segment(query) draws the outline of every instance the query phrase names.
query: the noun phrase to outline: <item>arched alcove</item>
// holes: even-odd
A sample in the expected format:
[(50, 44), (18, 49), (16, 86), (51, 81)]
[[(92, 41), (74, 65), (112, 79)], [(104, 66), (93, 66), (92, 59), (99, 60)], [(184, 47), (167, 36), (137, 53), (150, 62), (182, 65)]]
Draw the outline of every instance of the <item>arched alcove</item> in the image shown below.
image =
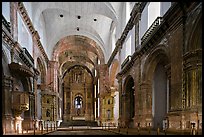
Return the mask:
[(125, 113), (125, 117), (127, 124), (126, 122), (126, 126), (133, 127), (133, 123), (135, 114), (135, 95), (134, 91), (135, 93), (134, 86), (134, 78), (133, 80), (132, 76), (128, 76), (125, 81), (124, 85), (125, 95), (125, 105), (126, 103), (124, 113)]
[(170, 74), (169, 63), (170, 63), (168, 53), (166, 48), (165, 45), (158, 45), (147, 57), (144, 64), (142, 75), (142, 79), (145, 84), (146, 81), (147, 85), (146, 85), (148, 89), (146, 94), (150, 95), (151, 99), (146, 101), (150, 104), (152, 105), (148, 108), (152, 115), (152, 127), (155, 129), (159, 128), (162, 129), (163, 123), (162, 123), (165, 118), (169, 108), (169, 102), (170, 98), (169, 96), (170, 92), (169, 90), (170, 80), (167, 74)]
[(161, 130), (163, 125), (162, 121), (165, 119), (167, 112), (167, 77), (165, 69), (163, 64), (159, 63), (158, 63), (156, 67), (153, 75), (152, 92), (152, 106), (153, 124), (154, 124), (153, 126), (154, 128), (159, 127)]

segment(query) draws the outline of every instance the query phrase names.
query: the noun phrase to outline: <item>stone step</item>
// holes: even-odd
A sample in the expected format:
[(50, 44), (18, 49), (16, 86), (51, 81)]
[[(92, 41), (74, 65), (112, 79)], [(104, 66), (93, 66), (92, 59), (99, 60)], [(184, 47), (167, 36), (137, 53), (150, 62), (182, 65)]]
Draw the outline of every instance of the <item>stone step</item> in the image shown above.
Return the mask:
[(78, 126), (88, 126), (97, 127), (98, 125), (96, 121), (92, 121), (78, 120), (69, 120), (71, 121), (63, 122), (60, 124), (60, 127)]

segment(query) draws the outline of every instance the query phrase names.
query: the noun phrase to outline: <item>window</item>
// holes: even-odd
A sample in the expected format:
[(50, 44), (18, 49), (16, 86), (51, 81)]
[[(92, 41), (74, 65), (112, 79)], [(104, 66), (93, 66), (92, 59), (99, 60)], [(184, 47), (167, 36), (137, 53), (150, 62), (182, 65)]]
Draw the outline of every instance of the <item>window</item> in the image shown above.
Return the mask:
[(80, 96), (76, 96), (78, 97), (75, 97), (75, 108), (79, 108), (77, 109), (82, 108), (82, 98)]

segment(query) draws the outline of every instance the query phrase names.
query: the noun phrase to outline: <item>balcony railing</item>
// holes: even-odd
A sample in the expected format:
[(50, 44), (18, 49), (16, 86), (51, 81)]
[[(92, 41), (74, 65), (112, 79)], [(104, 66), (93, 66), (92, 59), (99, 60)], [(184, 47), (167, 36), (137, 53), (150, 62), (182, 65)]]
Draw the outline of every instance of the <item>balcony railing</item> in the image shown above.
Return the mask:
[(22, 48), (24, 49), (24, 52), (31, 61), (34, 65), (34, 60), (26, 48)]
[(10, 34), (11, 32), (11, 27), (9, 22), (7, 22), (7, 21), (3, 15), (2, 16), (2, 23), (6, 28), (9, 32)]
[(34, 64), (34, 60), (30, 54), (27, 50), (28, 49), (24, 48), (23, 49), (19, 55), (19, 56), (28, 67), (32, 67)]
[(123, 62), (121, 65), (121, 68), (124, 68), (127, 63), (131, 60), (131, 55), (127, 56), (127, 57)]
[(162, 17), (157, 17), (150, 27), (149, 28), (145, 33), (141, 39), (141, 44), (142, 44), (146, 41), (156, 28), (160, 25), (162, 21)]

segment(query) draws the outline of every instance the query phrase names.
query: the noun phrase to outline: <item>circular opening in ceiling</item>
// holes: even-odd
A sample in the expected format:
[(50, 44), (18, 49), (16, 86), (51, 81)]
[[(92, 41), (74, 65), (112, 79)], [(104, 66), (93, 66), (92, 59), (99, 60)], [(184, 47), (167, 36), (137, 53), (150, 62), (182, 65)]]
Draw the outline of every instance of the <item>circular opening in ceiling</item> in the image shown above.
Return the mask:
[(80, 19), (82, 17), (78, 15), (77, 18)]
[(61, 19), (63, 16), (63, 14), (60, 14)]
[(97, 21), (96, 17), (94, 20), (95, 21)]

